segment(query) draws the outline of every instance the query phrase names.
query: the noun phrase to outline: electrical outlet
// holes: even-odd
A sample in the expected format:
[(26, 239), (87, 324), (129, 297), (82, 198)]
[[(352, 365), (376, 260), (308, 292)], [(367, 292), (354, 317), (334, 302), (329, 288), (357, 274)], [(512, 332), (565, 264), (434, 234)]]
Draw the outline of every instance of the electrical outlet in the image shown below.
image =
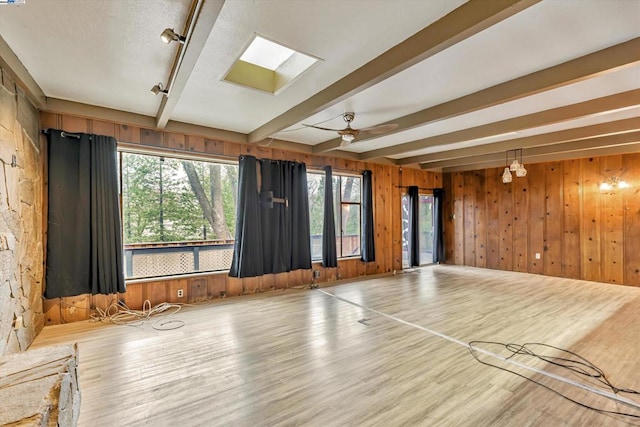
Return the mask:
[(537, 260), (541, 259), (541, 254), (539, 253), (535, 253), (535, 259), (539, 259)]
[(320, 271), (318, 270), (314, 270), (313, 273), (313, 278), (316, 279), (320, 278)]
[(180, 298), (184, 297), (184, 294), (183, 289), (178, 289), (177, 292), (177, 297)]

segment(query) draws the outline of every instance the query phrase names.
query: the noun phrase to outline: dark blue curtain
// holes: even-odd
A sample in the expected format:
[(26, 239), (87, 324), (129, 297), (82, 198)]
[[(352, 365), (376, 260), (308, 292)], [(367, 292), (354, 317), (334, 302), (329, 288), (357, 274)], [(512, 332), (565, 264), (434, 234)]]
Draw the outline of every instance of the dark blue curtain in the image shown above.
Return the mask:
[(334, 212), (333, 189), (332, 170), (331, 166), (325, 166), (324, 197), (323, 227), (322, 244), (322, 265), (327, 268), (337, 267), (337, 255), (336, 242), (335, 223)]
[(289, 195), (289, 206), (287, 222), (288, 226), (290, 245), (290, 270), (305, 269), (311, 269), (310, 227), (308, 190), (306, 166), (304, 163), (292, 162), (286, 162), (291, 189)]
[(374, 204), (372, 190), (372, 173), (369, 169), (362, 172), (362, 216), (361, 255), (361, 260), (365, 262), (375, 262), (374, 226), (373, 214)]
[(71, 134), (56, 130), (48, 130), (48, 230), (45, 298), (53, 298), (87, 294), (108, 294), (125, 291), (122, 237), (118, 193), (118, 179), (116, 141), (113, 137), (84, 134)]
[(238, 190), (235, 241), (232, 263), (229, 273), (230, 277), (251, 277), (262, 275), (264, 270), (262, 254), (261, 213), (259, 197), (257, 186), (257, 167), (256, 158), (252, 156), (240, 156), (239, 161)]
[[(308, 194), (306, 174), (306, 166), (302, 163), (264, 159), (257, 162), (254, 156), (242, 156), (240, 160), (236, 232), (233, 260), (229, 275), (233, 277), (251, 277), (294, 270), (311, 268), (310, 237)], [(258, 192), (256, 165), (260, 164), (261, 192)], [(281, 199), (287, 202), (281, 202), (274, 199)]]
[(408, 188), (409, 204), (409, 262), (410, 266), (420, 266), (419, 234), (419, 190), (417, 186), (411, 186)]
[(433, 262), (436, 263), (445, 262), (444, 234), (444, 211), (443, 207), (444, 199), (444, 189), (433, 189), (434, 203), (434, 241)]

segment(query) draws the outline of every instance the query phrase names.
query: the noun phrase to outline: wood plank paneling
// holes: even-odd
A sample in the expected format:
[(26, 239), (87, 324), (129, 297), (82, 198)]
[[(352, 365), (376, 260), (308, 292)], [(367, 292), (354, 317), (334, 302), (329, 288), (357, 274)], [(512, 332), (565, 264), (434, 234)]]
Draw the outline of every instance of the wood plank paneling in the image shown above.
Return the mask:
[(61, 324), (61, 298), (54, 298), (50, 299), (43, 299), (43, 309), (45, 325), (49, 326), (50, 325)]
[(513, 267), (514, 271), (522, 272), (526, 272), (528, 267), (529, 225), (528, 219), (529, 213), (528, 179), (525, 177), (518, 178), (514, 173), (513, 183), (512, 181), (513, 195)]
[(220, 274), (215, 274), (207, 276), (207, 295), (209, 299), (219, 298), (226, 295), (226, 280), (227, 276)]
[(143, 296), (144, 300), (148, 300), (151, 304), (152, 307), (157, 305), (161, 303), (170, 301), (170, 300), (167, 294), (167, 289), (168, 281), (160, 281), (156, 282), (152, 282), (146, 283), (143, 289)]
[(581, 238), (581, 261), (582, 265), (581, 274), (583, 280), (598, 281), (602, 280), (601, 251), (601, 229), (600, 206), (601, 196), (599, 192), (600, 172), (600, 158), (588, 158), (581, 160), (582, 178), (582, 206), (581, 229), (582, 233)]
[[(564, 235), (563, 230), (566, 230), (563, 225), (565, 218), (565, 210), (563, 206), (563, 202), (565, 195), (566, 180), (573, 175), (567, 175), (565, 164), (561, 162), (552, 162), (546, 164), (544, 176), (545, 194), (545, 225), (544, 252), (542, 253), (544, 270), (544, 274), (559, 277), (563, 275), (563, 256), (564, 250), (563, 243)], [(567, 255), (578, 260), (578, 250), (575, 253)], [(578, 189), (569, 185), (567, 192), (574, 191)]]
[(454, 230), (454, 246), (455, 250), (454, 257), (454, 263), (457, 265), (464, 265), (464, 192), (464, 173), (454, 173), (452, 178), (453, 196), (453, 206), (454, 212), (453, 216)]
[(119, 142), (136, 143), (140, 143), (141, 133), (140, 128), (132, 126), (121, 124), (116, 126), (116, 138)]
[(63, 116), (61, 121), (62, 129), (67, 132), (81, 133), (85, 133), (89, 132), (89, 124), (87, 119), (78, 117), (70, 116)]
[(498, 231), (499, 237), (499, 248), (500, 270), (513, 271), (513, 183), (508, 183), (499, 188), (499, 227)]
[(486, 202), (485, 198), (486, 194), (485, 171), (477, 171), (476, 174), (475, 201), (474, 208), (475, 229), (474, 233), (475, 245), (475, 266), (482, 268), (486, 267), (486, 243), (487, 239), (486, 216)]
[(116, 137), (116, 128), (115, 124), (111, 122), (107, 122), (96, 120), (91, 120), (91, 133), (98, 135), (102, 135), (107, 136)]
[[(581, 175), (581, 164), (580, 160), (563, 161), (563, 173), (564, 177), (563, 186), (563, 225), (562, 248), (562, 277), (580, 279), (582, 270), (580, 245), (581, 239), (581, 196), (582, 192)], [(554, 224), (551, 222), (547, 222), (547, 234), (551, 234), (549, 227)], [(548, 274), (545, 269), (545, 274)]]
[(493, 269), (500, 269), (500, 237), (498, 232), (499, 228), (500, 206), (500, 191), (504, 185), (501, 181), (501, 177), (502, 169), (487, 169), (485, 177), (485, 198), (487, 229), (486, 252), (487, 261), (486, 266)]
[(623, 161), (624, 173), (621, 177), (632, 187), (623, 191), (624, 215), (624, 230), (623, 234), (624, 242), (624, 285), (640, 286), (640, 167), (640, 153), (624, 155)]
[[(529, 201), (528, 224), (529, 232), (528, 265), (527, 270), (529, 273), (544, 274), (544, 263), (542, 258), (545, 254), (544, 252), (546, 231), (545, 224), (546, 213), (545, 209), (546, 205), (545, 194), (545, 176), (546, 168), (541, 164), (532, 164), (526, 166), (528, 170), (527, 178), (529, 182)], [(540, 258), (536, 258), (536, 254), (540, 254)], [(555, 261), (559, 265), (562, 263)]]
[[(188, 297), (189, 288), (188, 279), (185, 278), (181, 279), (174, 279), (167, 282), (167, 301), (173, 303), (187, 303), (189, 296)], [(179, 291), (182, 291), (182, 296), (178, 295)]]
[(182, 134), (178, 134), (166, 132), (163, 132), (163, 146), (166, 148), (180, 150), (185, 150), (187, 146), (186, 143), (186, 136)]
[[(602, 276), (601, 281), (611, 283), (620, 284), (624, 283), (624, 249), (623, 222), (624, 218), (623, 199), (624, 190), (619, 190), (612, 194), (601, 194), (602, 232), (602, 238), (601, 242), (602, 252)], [(614, 176), (619, 177), (623, 175), (623, 160), (621, 155), (616, 156), (610, 156), (601, 158), (600, 166), (601, 166), (600, 180)]]
[(144, 300), (144, 290), (145, 284), (141, 283), (136, 283), (132, 284), (127, 284), (125, 293), (120, 295), (120, 298), (123, 299), (125, 304), (131, 309), (139, 310), (143, 308), (142, 307)]
[(61, 323), (68, 323), (86, 320), (90, 319), (91, 311), (91, 297), (88, 293), (83, 295), (68, 297), (64, 297), (60, 298), (61, 304)]
[(149, 129), (142, 129), (140, 133), (140, 143), (144, 145), (149, 145), (159, 147), (163, 147), (163, 132)]
[(478, 185), (478, 177), (474, 171), (463, 173), (463, 229), (464, 265), (472, 266), (476, 266), (475, 239), (475, 223), (476, 189)]

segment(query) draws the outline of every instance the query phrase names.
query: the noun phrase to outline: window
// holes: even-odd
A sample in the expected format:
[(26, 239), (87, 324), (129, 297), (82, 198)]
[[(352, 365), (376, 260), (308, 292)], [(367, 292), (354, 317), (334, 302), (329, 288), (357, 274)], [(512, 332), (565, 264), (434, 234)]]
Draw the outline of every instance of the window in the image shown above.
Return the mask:
[(166, 276), (204, 271), (228, 270), (232, 259), (235, 230), (238, 166), (232, 164), (187, 160), (143, 154), (120, 152), (120, 179), (123, 237), (125, 256), (125, 279)]
[[(361, 239), (361, 177), (355, 176), (333, 174), (333, 183), (334, 216), (336, 233), (336, 247), (338, 257), (359, 256)], [(312, 260), (317, 261), (322, 259), (322, 237), (324, 209), (324, 187), (325, 177), (323, 173), (308, 172), (307, 176), (309, 200), (311, 236), (311, 250)]]

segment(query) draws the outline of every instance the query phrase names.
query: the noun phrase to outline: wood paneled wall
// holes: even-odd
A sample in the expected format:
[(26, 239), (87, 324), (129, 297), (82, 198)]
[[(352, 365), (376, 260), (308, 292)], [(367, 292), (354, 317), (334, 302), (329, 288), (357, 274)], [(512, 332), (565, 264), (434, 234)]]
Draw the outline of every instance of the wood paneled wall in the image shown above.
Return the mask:
[[(445, 190), (445, 238), (447, 263), (611, 283), (640, 286), (640, 153), (526, 165), (529, 174), (523, 178), (513, 177), (513, 183), (503, 184), (501, 178), (503, 168), (444, 174), (443, 179)], [(612, 194), (600, 194), (599, 183), (611, 176), (622, 177), (632, 187)]]
[[(441, 187), (441, 174), (414, 169), (297, 152), (293, 152), (250, 144), (244, 144), (208, 139), (200, 135), (171, 133), (82, 117), (43, 112), (41, 116), (41, 127), (64, 130), (70, 132), (81, 132), (112, 136), (120, 142), (208, 155), (212, 158), (248, 154), (258, 157), (305, 162), (308, 168), (319, 168), (330, 164), (336, 172), (358, 172), (365, 169), (372, 169), (375, 201), (374, 219), (375, 227), (376, 262), (364, 263), (358, 259), (341, 259), (337, 268), (325, 269), (318, 263), (314, 263), (313, 270), (320, 270), (320, 278), (317, 283), (390, 272), (402, 269), (401, 226), (401, 193), (407, 191), (400, 186), (416, 185), (429, 188)], [(189, 303), (226, 296), (234, 296), (303, 285), (312, 283), (312, 270), (299, 270), (288, 273), (241, 279), (231, 278), (225, 273), (215, 273), (184, 278), (128, 283), (126, 293), (119, 295), (84, 295), (46, 300), (44, 305), (46, 324), (64, 323), (88, 319), (94, 307), (106, 308), (115, 298), (123, 300), (130, 308), (140, 309), (146, 299), (153, 305), (163, 302)], [(182, 289), (185, 294), (181, 299), (177, 297), (177, 289)]]

